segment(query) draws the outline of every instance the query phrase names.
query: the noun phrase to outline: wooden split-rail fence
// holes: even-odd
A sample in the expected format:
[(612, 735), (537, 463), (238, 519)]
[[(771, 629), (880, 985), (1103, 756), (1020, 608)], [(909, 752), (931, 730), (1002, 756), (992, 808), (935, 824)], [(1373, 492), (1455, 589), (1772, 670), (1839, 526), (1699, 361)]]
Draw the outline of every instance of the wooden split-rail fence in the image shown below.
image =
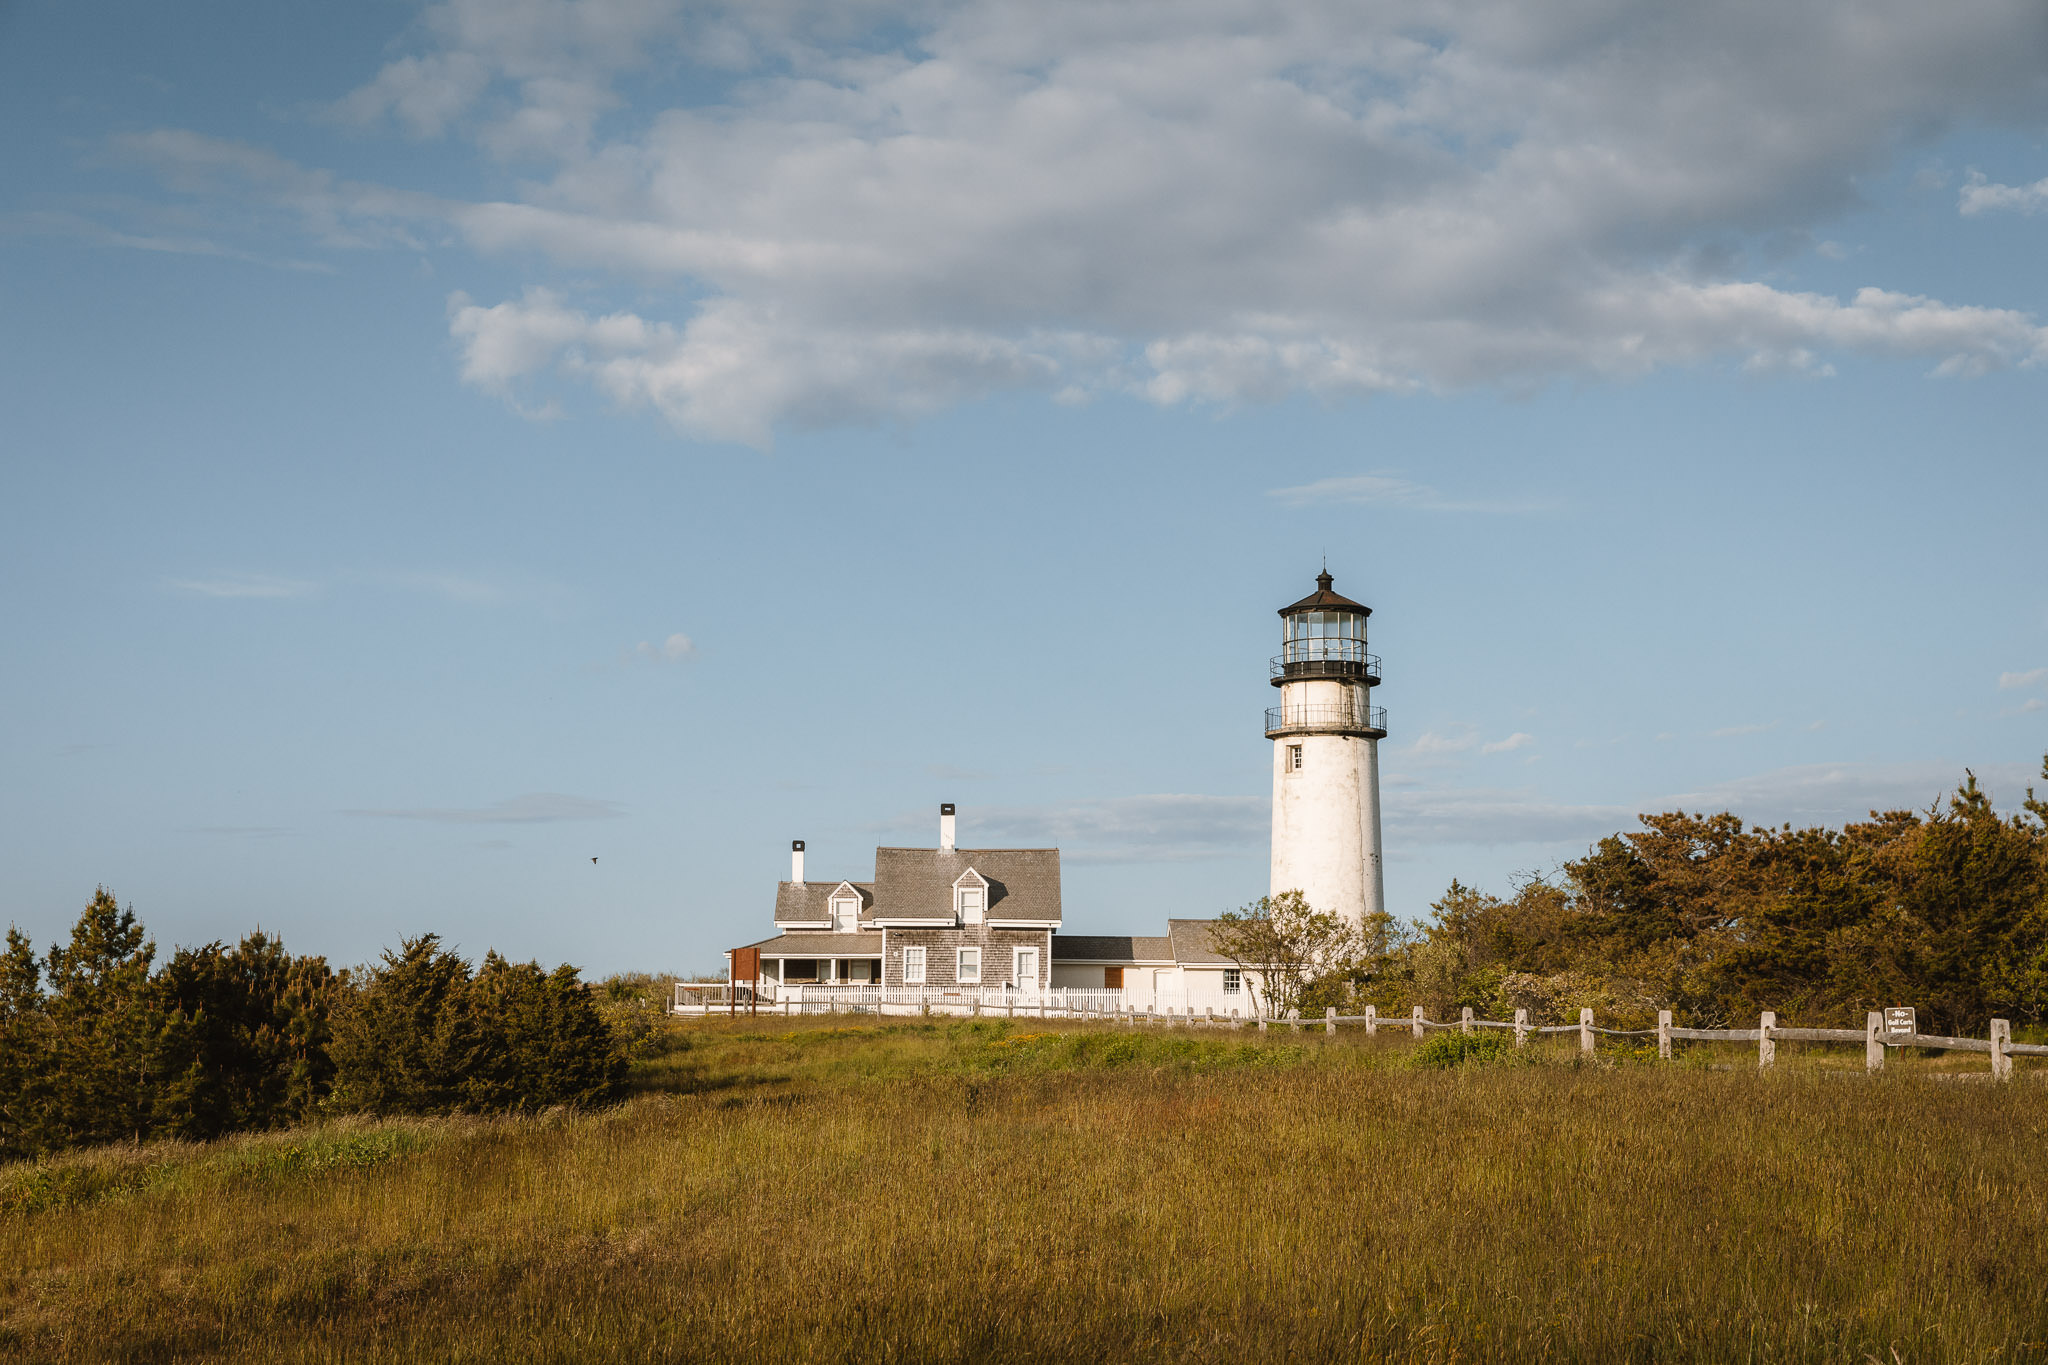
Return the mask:
[[(1485, 1029), (1512, 1031), (1516, 1047), (1525, 1046), (1529, 1037), (1577, 1033), (1582, 1054), (1593, 1054), (1597, 1036), (1656, 1039), (1660, 1059), (1671, 1059), (1674, 1041), (1751, 1042), (1757, 1044), (1759, 1069), (1774, 1066), (1778, 1042), (1848, 1043), (1864, 1045), (1866, 1070), (1876, 1072), (1884, 1067), (1887, 1048), (1908, 1047), (1989, 1054), (1990, 1076), (2001, 1081), (2012, 1079), (2014, 1056), (2048, 1056), (2048, 1045), (2012, 1042), (2009, 1020), (1991, 1019), (1988, 1038), (1980, 1039), (1889, 1030), (1884, 1012), (1869, 1011), (1864, 1029), (1833, 1029), (1780, 1026), (1773, 1011), (1762, 1012), (1756, 1029), (1701, 1029), (1675, 1026), (1671, 1010), (1660, 1010), (1656, 1028), (1632, 1030), (1597, 1027), (1592, 1009), (1582, 1007), (1577, 1024), (1533, 1025), (1526, 1009), (1518, 1009), (1513, 1021), (1480, 1020), (1468, 1006), (1458, 1022), (1431, 1021), (1419, 1005), (1407, 1016), (1379, 1017), (1376, 1006), (1366, 1006), (1362, 1015), (1339, 1015), (1329, 1008), (1320, 1022), (1327, 1033), (1334, 1033), (1340, 1025), (1362, 1025), (1368, 1034), (1376, 1034), (1381, 1026), (1407, 1027), (1418, 1040), (1430, 1030), (1456, 1030), (1469, 1034)], [(1114, 1015), (1120, 1022), (1207, 1023), (1240, 1027), (1244, 1021), (1234, 1016), (1220, 1017), (1209, 1011), (1198, 1017), (1190, 1006), (1182, 1015), (1170, 1009), (1162, 1014), (1130, 1007)], [(1257, 1016), (1256, 1025), (1262, 1032), (1277, 1022), (1297, 1031), (1318, 1021), (1302, 1019), (1296, 1009), (1282, 1019)]]

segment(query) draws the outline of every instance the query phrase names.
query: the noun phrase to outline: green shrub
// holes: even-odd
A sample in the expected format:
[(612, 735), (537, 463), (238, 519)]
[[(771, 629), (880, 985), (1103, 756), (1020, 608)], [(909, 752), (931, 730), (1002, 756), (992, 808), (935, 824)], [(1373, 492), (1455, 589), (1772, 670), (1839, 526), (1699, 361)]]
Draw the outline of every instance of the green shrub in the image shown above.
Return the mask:
[(1412, 1065), (1425, 1069), (1449, 1069), (1468, 1064), (1492, 1063), (1512, 1060), (1516, 1055), (1512, 1038), (1502, 1031), (1479, 1031), (1474, 1033), (1442, 1032), (1430, 1036), (1417, 1046), (1411, 1056)]

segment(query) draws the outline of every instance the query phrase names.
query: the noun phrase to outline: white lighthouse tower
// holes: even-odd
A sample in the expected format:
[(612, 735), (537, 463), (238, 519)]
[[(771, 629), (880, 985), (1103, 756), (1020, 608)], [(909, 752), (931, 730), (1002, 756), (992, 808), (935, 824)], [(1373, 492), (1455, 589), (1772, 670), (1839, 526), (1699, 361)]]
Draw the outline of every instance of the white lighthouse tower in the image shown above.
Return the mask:
[(1270, 892), (1300, 891), (1315, 910), (1336, 912), (1356, 924), (1385, 908), (1377, 744), (1386, 735), (1385, 709), (1370, 705), (1371, 689), (1380, 683), (1380, 660), (1366, 650), (1367, 607), (1334, 593), (1328, 570), (1317, 575), (1317, 592), (1278, 611), (1283, 621), (1283, 652), (1271, 661), (1271, 684), (1280, 690), (1280, 705), (1267, 710), (1265, 733), (1274, 745)]

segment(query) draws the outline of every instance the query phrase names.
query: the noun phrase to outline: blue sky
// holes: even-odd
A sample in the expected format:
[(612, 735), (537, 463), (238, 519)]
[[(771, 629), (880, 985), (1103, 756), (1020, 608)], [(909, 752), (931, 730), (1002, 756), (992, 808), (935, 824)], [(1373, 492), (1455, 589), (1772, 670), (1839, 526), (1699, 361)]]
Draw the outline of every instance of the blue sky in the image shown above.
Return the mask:
[(1370, 603), (1393, 732), (1384, 747), (1390, 900), (1419, 915), (1453, 876), (1500, 890), (1656, 808), (1731, 808), (1756, 821), (1841, 821), (1874, 806), (1926, 805), (1972, 766), (2011, 808), (2048, 750), (2048, 470), (2042, 458), (2048, 21), (2034, 4), (1574, 7), (1201, 5), (680, 5), (661, 0), (459, 0), (422, 6), (0, 6), (0, 633), (0, 913), (47, 942), (104, 882), (169, 945), (274, 928), (295, 948), (358, 962), (412, 932), (602, 970), (704, 968), (762, 932), (790, 837), (806, 837), (814, 876), (869, 875), (874, 844), (931, 840), (938, 801), (960, 803), (963, 842), (1060, 844), (1070, 925), (1114, 933), (1238, 905), (1265, 890), (1267, 656), (1325, 553), (1340, 590)]

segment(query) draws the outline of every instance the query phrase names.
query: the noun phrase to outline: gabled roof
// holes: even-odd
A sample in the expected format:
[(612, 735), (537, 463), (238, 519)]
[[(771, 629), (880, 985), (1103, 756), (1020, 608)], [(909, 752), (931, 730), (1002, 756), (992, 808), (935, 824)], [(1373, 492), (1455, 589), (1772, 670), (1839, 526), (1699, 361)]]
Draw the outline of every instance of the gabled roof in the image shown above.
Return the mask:
[(863, 919), (870, 918), (875, 898), (873, 883), (807, 882), (800, 883), (779, 882), (774, 917), (777, 922), (811, 922), (826, 921), (831, 918), (830, 898), (841, 885), (851, 885), (861, 894)]
[(988, 881), (987, 918), (992, 921), (1019, 921), (1053, 924), (1062, 918), (1059, 849), (955, 849), (884, 848), (876, 849), (876, 874), (872, 889), (880, 916), (889, 920), (954, 917), (953, 884), (971, 867)]
[(1170, 962), (1174, 957), (1171, 940), (1166, 937), (1076, 935), (1054, 934), (1051, 944), (1051, 959), (1055, 962), (1096, 961), (1113, 963), (1152, 962)]

